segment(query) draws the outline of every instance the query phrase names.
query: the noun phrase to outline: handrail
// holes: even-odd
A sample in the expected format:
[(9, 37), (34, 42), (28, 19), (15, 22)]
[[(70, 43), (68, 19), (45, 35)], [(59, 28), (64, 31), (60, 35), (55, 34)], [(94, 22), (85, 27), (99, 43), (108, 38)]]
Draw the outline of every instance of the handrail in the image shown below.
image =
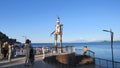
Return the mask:
[[(95, 57), (95, 52), (92, 51), (90, 50), (89, 49), (86, 55), (90, 56), (94, 58)], [(83, 54), (83, 49), (75, 49), (76, 50), (76, 54), (79, 53), (78, 55), (80, 54), (80, 55)], [(79, 50), (79, 51), (78, 50)], [(78, 52), (77, 51), (78, 51)]]
[[(113, 61), (111, 60), (99, 58), (94, 58), (97, 59), (103, 60), (111, 62)], [(120, 62), (116, 61), (113, 62), (118, 63), (120, 63)]]
[(87, 50), (90, 52), (94, 54), (96, 53), (90, 50)]
[[(46, 46), (45, 49), (49, 49), (47, 50), (52, 53), (55, 51), (57, 52), (55, 53), (59, 53), (59, 51), (62, 47), (63, 52), (72, 53), (74, 52), (74, 47), (72, 46), (58, 47), (54, 47)], [(39, 53), (39, 48), (41, 52), (42, 51), (42, 47), (33, 47), (37, 52), (37, 48)]]
[[(102, 67), (108, 68), (112, 68), (112, 61), (110, 60), (99, 58), (95, 57), (95, 52), (94, 52), (90, 50), (89, 49), (86, 55), (93, 57), (95, 60), (95, 64), (99, 66), (98, 68), (104, 68)], [(116, 61), (114, 61), (114, 68), (120, 68), (120, 62)], [(83, 53), (83, 49), (77, 49), (75, 50), (79, 52), (79, 54), (77, 55), (81, 54), (82, 51)]]
[(105, 59), (99, 58), (95, 58), (96, 64), (99, 65), (99, 68), (105, 67), (108, 68), (112, 68), (112, 62), (114, 62), (114, 68), (120, 68), (120, 62), (116, 61), (113, 61)]
[[(94, 52), (90, 50), (89, 49), (86, 55), (93, 57), (95, 60), (95, 64), (99, 66), (98, 68), (104, 68), (102, 67), (108, 68), (112, 68), (112, 61), (110, 60), (99, 58), (95, 57), (95, 52)], [(83, 54), (83, 49), (78, 49), (76, 48), (75, 50), (76, 55), (79, 55)], [(72, 53), (74, 50), (75, 49), (71, 46), (70, 45), (71, 49), (69, 47), (70, 46), (66, 47), (68, 46), (64, 47), (63, 48), (62, 46), (63, 50), (67, 51), (67, 49), (69, 49), (71, 50)], [(120, 62), (114, 61), (114, 62), (115, 67), (113, 68), (120, 68)], [(49, 47), (54, 49), (56, 47), (51, 47)], [(37, 48), (42, 48), (40, 47), (34, 47)], [(57, 47), (59, 49), (61, 47)], [(79, 54), (77, 54), (77, 53), (78, 53)]]
[[(102, 67), (108, 68), (112, 68), (112, 61), (110, 60), (99, 58), (95, 57), (95, 52), (94, 52), (90, 50), (89, 49), (86, 55), (91, 56), (93, 59), (94, 57), (95, 63), (95, 64), (99, 66), (98, 68), (104, 68)], [(69, 52), (70, 49), (70, 52), (74, 52), (76, 53), (76, 55), (79, 55), (83, 54), (83, 49), (75, 49), (71, 46), (72, 47), (67, 46), (69, 47), (62, 47), (64, 51), (65, 51)], [(114, 65), (115, 67), (113, 68), (120, 68), (120, 62), (114, 61)], [(35, 49), (38, 48), (43, 48), (41, 47), (34, 47)], [(54, 50), (54, 47), (49, 47), (49, 48), (53, 48)], [(59, 49), (61, 47), (56, 47)], [(52, 49), (50, 49), (50, 50), (51, 50)], [(77, 54), (77, 53), (78, 53), (79, 54)]]

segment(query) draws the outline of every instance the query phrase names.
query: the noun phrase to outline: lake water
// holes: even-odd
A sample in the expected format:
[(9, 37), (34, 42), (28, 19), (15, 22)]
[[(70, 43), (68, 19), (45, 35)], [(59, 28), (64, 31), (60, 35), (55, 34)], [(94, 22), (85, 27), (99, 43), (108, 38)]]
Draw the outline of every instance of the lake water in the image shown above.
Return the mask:
[[(87, 46), (89, 49), (90, 50), (94, 52), (95, 52), (95, 57), (106, 59), (111, 60), (112, 57), (111, 52), (111, 46), (110, 42), (93, 42), (95, 43), (91, 42), (93, 43), (63, 43), (63, 46), (74, 46), (76, 48), (83, 49), (84, 46)], [(114, 42), (113, 46), (114, 56), (114, 60), (120, 62), (120, 42)], [(46, 46), (53, 46), (53, 43), (35, 43), (37, 44), (32, 44), (33, 47)]]

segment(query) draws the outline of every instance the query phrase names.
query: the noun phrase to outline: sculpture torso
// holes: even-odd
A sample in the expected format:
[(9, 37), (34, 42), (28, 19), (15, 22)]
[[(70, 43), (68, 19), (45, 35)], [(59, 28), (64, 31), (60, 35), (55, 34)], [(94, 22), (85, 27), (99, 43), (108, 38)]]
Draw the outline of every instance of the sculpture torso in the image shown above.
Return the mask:
[(60, 35), (62, 34), (62, 24), (57, 24), (55, 27), (55, 34)]

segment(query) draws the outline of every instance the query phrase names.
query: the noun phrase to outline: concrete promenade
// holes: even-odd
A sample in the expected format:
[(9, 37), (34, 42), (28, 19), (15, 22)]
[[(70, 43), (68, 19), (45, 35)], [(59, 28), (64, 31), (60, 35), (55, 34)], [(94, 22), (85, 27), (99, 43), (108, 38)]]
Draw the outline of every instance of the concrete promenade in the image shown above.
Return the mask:
[[(12, 60), (13, 61), (9, 62), (6, 60), (0, 60), (0, 68), (64, 68), (62, 67), (59, 65), (60, 66), (53, 65), (46, 63), (42, 60), (42, 55), (36, 55), (35, 58), (35, 62), (34, 66), (24, 66), (25, 58), (26, 57), (20, 57), (12, 59)], [(75, 68), (100, 68), (98, 66), (94, 65), (82, 65), (78, 67), (72, 67)], [(63, 67), (66, 68), (72, 68), (70, 67)]]

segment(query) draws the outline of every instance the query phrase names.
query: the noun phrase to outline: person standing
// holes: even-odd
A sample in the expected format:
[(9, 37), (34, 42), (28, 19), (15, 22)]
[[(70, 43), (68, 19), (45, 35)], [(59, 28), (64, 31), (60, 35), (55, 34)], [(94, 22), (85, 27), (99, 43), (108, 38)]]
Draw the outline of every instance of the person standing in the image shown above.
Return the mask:
[(25, 59), (25, 66), (28, 65), (30, 65), (30, 58), (29, 60), (30, 52), (31, 42), (28, 38), (25, 43), (25, 48), (26, 52), (25, 56), (26, 54)]
[(16, 50), (15, 49), (14, 44), (12, 44), (12, 56), (10, 57), (15, 57)]
[(43, 61), (45, 58), (45, 47), (42, 47), (43, 56), (42, 57)]
[(2, 52), (4, 56), (5, 59), (7, 57), (8, 49), (8, 42), (4, 42), (2, 46)]
[(8, 61), (11, 62), (12, 50), (12, 46), (13, 46), (11, 42), (8, 47)]
[(0, 42), (0, 56), (1, 54), (1, 49), (2, 51), (1, 43), (1, 39)]
[(1, 40), (0, 41), (0, 59), (4, 58), (3, 57), (2, 52)]
[(35, 52), (33, 48), (34, 47), (31, 47), (30, 52), (30, 56), (29, 57), (31, 65), (34, 65), (34, 61), (35, 59), (34, 58)]
[(83, 51), (84, 51), (83, 55), (87, 55), (85, 54), (89, 51), (88, 50), (87, 46), (84, 46)]

